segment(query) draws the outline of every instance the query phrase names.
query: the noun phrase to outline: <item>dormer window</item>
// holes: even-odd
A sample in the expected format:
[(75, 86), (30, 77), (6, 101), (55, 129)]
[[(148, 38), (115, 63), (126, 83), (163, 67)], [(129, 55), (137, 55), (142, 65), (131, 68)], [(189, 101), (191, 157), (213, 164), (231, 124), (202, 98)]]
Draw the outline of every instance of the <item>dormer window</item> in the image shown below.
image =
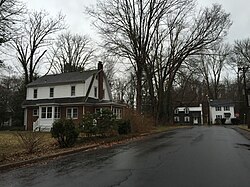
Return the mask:
[(54, 97), (54, 88), (50, 88), (49, 97)]
[(174, 110), (174, 114), (178, 114), (179, 113), (179, 109), (178, 108)]
[(184, 110), (185, 114), (189, 114), (189, 108), (185, 108)]
[(36, 88), (35, 90), (34, 88), (33, 93), (33, 98), (37, 98), (37, 93), (38, 93)]
[(71, 96), (75, 96), (75, 86), (71, 86)]

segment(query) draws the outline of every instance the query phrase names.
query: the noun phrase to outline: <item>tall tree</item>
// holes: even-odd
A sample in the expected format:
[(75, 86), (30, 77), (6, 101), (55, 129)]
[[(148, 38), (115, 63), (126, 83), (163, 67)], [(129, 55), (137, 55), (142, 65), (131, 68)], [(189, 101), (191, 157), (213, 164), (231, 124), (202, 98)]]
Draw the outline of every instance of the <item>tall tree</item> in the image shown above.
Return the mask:
[(173, 0), (169, 1), (155, 0), (107, 0), (105, 1), (98, 1), (96, 10), (92, 10), (88, 9), (88, 13), (96, 19), (94, 23), (99, 30), (104, 40), (104, 45), (108, 50), (108, 51), (125, 58), (130, 61), (134, 69), (136, 76), (136, 108), (139, 113), (141, 112), (142, 98), (142, 81), (143, 67), (150, 52), (151, 43), (153, 42), (153, 35), (157, 30), (165, 14), (169, 13), (178, 6), (182, 6), (186, 1)]
[(33, 12), (28, 15), (28, 19), (24, 23), (22, 32), (24, 33), (19, 37), (13, 40), (13, 44), (12, 45), (16, 51), (17, 55), (18, 61), (22, 67), (23, 72), (25, 77), (25, 85), (33, 81), (36, 74), (38, 73), (39, 63), (41, 63), (44, 56), (47, 51), (46, 47), (52, 44), (52, 40), (53, 40), (52, 36), (56, 33), (64, 28), (64, 23), (63, 25), (64, 17), (61, 15), (59, 15), (55, 18), (50, 18), (47, 12), (42, 11), (40, 12)]
[(21, 18), (21, 15), (25, 12), (25, 8), (23, 4), (18, 0), (0, 0), (0, 45), (5, 42), (10, 40), (13, 36), (13, 35), (17, 28), (17, 26), (16, 28), (17, 22), (19, 22)]
[(231, 24), (228, 13), (227, 15), (219, 5), (215, 5), (211, 8), (206, 8), (195, 14), (195, 0), (169, 0), (165, 1), (159, 0), (108, 0), (103, 2), (99, 2), (96, 9), (88, 12), (97, 19), (96, 25), (103, 37), (105, 45), (113, 54), (121, 56), (130, 61), (134, 68), (137, 82), (136, 87), (136, 108), (140, 113), (142, 104), (142, 86), (143, 78), (145, 75), (147, 82), (147, 86), (149, 90), (152, 113), (160, 120), (166, 117), (170, 120), (171, 106), (171, 90), (176, 75), (180, 67), (187, 57), (196, 54), (200, 51), (210, 47), (214, 43), (223, 38)]
[(53, 70), (58, 73), (75, 71), (84, 70), (85, 66), (89, 63), (90, 63), (94, 56), (94, 50), (93, 45), (91, 41), (87, 36), (83, 36), (76, 34), (72, 34), (68, 32), (60, 35), (55, 43), (54, 47), (52, 49), (51, 61), (52, 65), (52, 72)]
[(220, 45), (215, 45), (210, 48), (212, 49), (207, 50), (205, 54), (201, 54), (199, 58), (198, 59), (198, 64), (196, 64), (205, 82), (207, 89), (208, 93), (207, 93), (211, 99), (218, 99), (220, 91), (221, 80), (222, 76), (223, 69), (227, 68), (226, 67), (227, 61), (229, 57), (231, 49), (230, 48), (228, 44), (218, 44)]

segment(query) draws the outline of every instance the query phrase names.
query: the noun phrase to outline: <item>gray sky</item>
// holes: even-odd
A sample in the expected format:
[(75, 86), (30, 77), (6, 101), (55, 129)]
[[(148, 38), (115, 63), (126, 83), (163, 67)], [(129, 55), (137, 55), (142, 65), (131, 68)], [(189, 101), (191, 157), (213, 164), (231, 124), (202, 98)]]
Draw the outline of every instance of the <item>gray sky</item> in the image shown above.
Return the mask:
[[(97, 0), (21, 0), (26, 3), (28, 8), (38, 10), (43, 9), (47, 11), (52, 15), (56, 15), (61, 11), (66, 17), (66, 22), (69, 26), (69, 29), (73, 32), (83, 34), (87, 34), (94, 38), (95, 34), (93, 29), (90, 25), (90, 21), (84, 13), (84, 6), (94, 4)], [(242, 39), (250, 37), (250, 13), (249, 9), (250, 5), (250, 0), (197, 0), (198, 4), (202, 6), (210, 6), (214, 3), (222, 4), (223, 8), (229, 13), (231, 14), (231, 18), (233, 22), (228, 36), (228, 40), (230, 43), (237, 39)]]

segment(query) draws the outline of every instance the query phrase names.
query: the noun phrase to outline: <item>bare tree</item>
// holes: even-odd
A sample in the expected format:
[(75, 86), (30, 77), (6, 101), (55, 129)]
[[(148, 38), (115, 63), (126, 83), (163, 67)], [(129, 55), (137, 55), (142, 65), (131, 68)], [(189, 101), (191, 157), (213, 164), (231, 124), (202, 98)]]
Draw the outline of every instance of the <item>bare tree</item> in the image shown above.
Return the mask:
[(104, 39), (104, 47), (114, 54), (125, 58), (130, 61), (134, 69), (136, 76), (136, 108), (138, 112), (141, 112), (142, 98), (142, 81), (143, 67), (150, 52), (151, 43), (153, 42), (153, 36), (157, 31), (161, 22), (166, 14), (171, 12), (175, 7), (184, 5), (185, 1), (173, 0), (169, 1), (155, 0), (109, 0), (105, 1), (98, 1), (97, 8), (96, 10), (88, 10), (88, 13), (98, 20), (94, 22), (95, 26), (98, 28)]
[(38, 73), (39, 63), (41, 63), (44, 56), (47, 51), (46, 47), (50, 46), (53, 40), (52, 36), (59, 31), (61, 31), (64, 27), (63, 23), (64, 19), (63, 15), (58, 15), (58, 17), (54, 18), (49, 17), (48, 13), (42, 11), (40, 12), (34, 12), (30, 13), (28, 18), (26, 22), (24, 22), (23, 29), (23, 34), (19, 37), (13, 40), (13, 44), (12, 45), (16, 51), (18, 60), (22, 67), (23, 72), (25, 77), (25, 85), (33, 81), (36, 74)]
[(0, 45), (5, 42), (10, 40), (13, 36), (13, 32), (16, 31), (16, 23), (20, 21), (21, 17), (25, 11), (24, 5), (19, 1), (17, 0), (0, 0)]
[(195, 15), (195, 1), (191, 0), (185, 0), (179, 1), (171, 0), (167, 1), (155, 0), (109, 0), (104, 3), (99, 2), (96, 11), (90, 11), (88, 12), (98, 20), (95, 24), (104, 38), (105, 47), (109, 49), (113, 54), (121, 56), (129, 60), (133, 66), (136, 76), (136, 108), (140, 113), (142, 104), (142, 79), (145, 75), (147, 82), (147, 86), (149, 90), (152, 112), (159, 120), (166, 117), (170, 119), (171, 109), (171, 90), (177, 73), (182, 64), (188, 57), (196, 54), (203, 50), (208, 48), (217, 41), (222, 40), (231, 24), (228, 13), (227, 15), (219, 5), (215, 5), (211, 8), (205, 8)]
[(235, 59), (234, 59), (236, 64), (238, 65), (236, 66), (240, 66), (249, 65), (250, 63), (250, 39), (245, 39), (243, 40), (239, 40), (235, 41), (234, 47), (233, 51), (235, 55)]
[(94, 50), (93, 45), (91, 41), (87, 36), (83, 36), (76, 34), (72, 34), (68, 32), (60, 35), (55, 43), (55, 45), (52, 50), (52, 55), (51, 61), (53, 70), (55, 70), (55, 72), (69, 72), (83, 70), (88, 63), (90, 63), (94, 56)]
[(207, 93), (211, 99), (218, 99), (220, 89), (222, 72), (226, 67), (227, 60), (229, 57), (230, 53), (230, 49), (229, 45), (225, 44), (219, 44), (221, 45), (216, 45), (209, 49), (206, 54), (203, 54), (198, 58), (199, 62), (197, 65), (198, 69), (199, 69), (201, 74), (205, 81), (208, 93)]

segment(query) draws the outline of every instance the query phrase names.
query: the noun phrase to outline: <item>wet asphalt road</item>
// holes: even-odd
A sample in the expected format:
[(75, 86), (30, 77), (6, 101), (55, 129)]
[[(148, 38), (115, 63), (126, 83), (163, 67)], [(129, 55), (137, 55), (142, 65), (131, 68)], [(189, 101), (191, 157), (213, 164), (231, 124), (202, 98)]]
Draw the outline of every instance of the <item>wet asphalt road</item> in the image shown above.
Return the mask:
[(137, 186), (148, 186), (153, 187), (157, 186), (172, 187), (178, 186), (183, 187), (204, 187), (208, 186), (215, 187), (250, 187), (250, 142), (235, 131), (229, 128), (219, 127), (193, 127), (195, 128), (178, 130), (152, 136), (144, 140), (111, 148), (79, 153), (49, 161), (49, 162), (7, 171), (0, 171), (0, 187), (12, 187), (17, 186), (28, 187), (32, 186), (39, 187), (44, 187), (61, 186), (59, 187), (98, 186), (102, 187), (111, 186), (126, 186), (130, 187)]

